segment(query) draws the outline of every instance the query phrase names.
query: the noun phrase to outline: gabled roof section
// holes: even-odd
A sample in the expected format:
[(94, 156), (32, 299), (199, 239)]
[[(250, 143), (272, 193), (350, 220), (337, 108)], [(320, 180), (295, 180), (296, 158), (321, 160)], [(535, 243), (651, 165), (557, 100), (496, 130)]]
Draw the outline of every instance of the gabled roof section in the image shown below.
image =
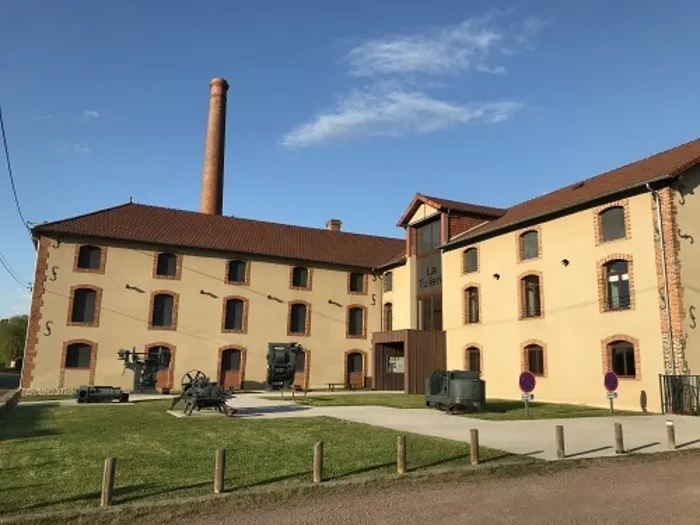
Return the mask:
[(37, 235), (47, 233), (101, 238), (236, 253), (242, 253), (364, 268), (374, 268), (396, 255), (400, 250), (405, 249), (405, 240), (401, 239), (367, 235), (230, 217), (204, 214), (190, 211), (132, 203), (128, 203), (67, 219), (38, 225), (31, 231)]
[(422, 204), (426, 204), (440, 211), (455, 211), (467, 214), (472, 214), (482, 216), (486, 218), (494, 219), (501, 216), (505, 213), (505, 209), (484, 206), (457, 201), (424, 195), (417, 192), (413, 199), (397, 224), (398, 227), (407, 227), (411, 218)]
[(463, 245), (473, 239), (486, 235), (493, 235), (525, 222), (565, 211), (609, 196), (611, 197), (622, 192), (642, 187), (648, 183), (672, 179), (700, 163), (700, 139), (694, 140), (574, 184), (508, 208), (504, 215), (495, 220), (461, 234), (444, 244), (445, 248)]

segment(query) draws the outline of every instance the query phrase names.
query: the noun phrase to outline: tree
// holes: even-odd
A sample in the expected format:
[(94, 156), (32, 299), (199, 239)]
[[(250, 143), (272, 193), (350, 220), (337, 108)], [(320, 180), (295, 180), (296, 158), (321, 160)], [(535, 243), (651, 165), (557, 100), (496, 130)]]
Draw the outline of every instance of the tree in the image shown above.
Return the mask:
[(10, 362), (23, 356), (25, 342), (28, 322), (28, 315), (20, 315), (0, 320), (0, 364), (9, 365)]

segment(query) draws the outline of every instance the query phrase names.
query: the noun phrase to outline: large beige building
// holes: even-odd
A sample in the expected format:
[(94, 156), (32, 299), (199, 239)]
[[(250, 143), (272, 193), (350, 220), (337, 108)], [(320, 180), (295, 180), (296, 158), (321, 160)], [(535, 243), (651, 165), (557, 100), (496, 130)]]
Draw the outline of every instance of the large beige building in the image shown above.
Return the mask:
[(223, 216), (223, 158), (227, 83), (219, 78), (212, 82), (200, 211), (194, 212), (131, 203), (34, 227), (37, 261), (21, 387), (34, 391), (72, 389), (82, 384), (132, 385), (116, 354), (121, 347), (145, 351), (168, 350), (171, 365), (158, 375), (158, 387), (178, 389), (181, 375), (195, 368), (233, 388), (265, 388), (267, 343), (296, 341), (305, 348), (295, 383), (304, 388), (324, 387), (331, 383), (421, 392), (428, 373), (436, 368), (482, 370), (489, 398), (517, 398), (519, 372), (530, 369), (537, 377), (536, 400), (606, 405), (603, 375), (612, 370), (620, 377), (618, 408), (661, 410), (661, 376), (697, 374), (700, 369), (700, 336), (696, 327), (696, 306), (700, 297), (700, 207), (695, 189), (700, 182), (700, 139), (506, 209), (475, 205), (417, 194), (398, 221), (405, 234), (401, 239), (346, 233), (337, 219), (318, 229)]

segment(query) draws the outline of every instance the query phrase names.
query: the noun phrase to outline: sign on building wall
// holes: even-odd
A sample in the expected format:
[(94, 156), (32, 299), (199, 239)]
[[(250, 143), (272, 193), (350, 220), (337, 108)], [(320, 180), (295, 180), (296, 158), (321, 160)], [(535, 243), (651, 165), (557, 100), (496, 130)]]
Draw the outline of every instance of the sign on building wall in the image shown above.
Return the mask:
[(441, 254), (436, 254), (425, 257), (417, 258), (417, 293), (437, 292), (441, 291), (442, 278), (441, 273)]
[(405, 362), (405, 356), (389, 356), (388, 359), (388, 373), (400, 374), (404, 374)]

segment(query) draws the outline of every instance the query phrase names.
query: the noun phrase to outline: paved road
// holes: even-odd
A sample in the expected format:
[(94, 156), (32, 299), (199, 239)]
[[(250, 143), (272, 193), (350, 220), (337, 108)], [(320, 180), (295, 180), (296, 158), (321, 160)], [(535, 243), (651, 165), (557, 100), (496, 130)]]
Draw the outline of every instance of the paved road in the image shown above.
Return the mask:
[(434, 525), (438, 523), (505, 525), (526, 523), (530, 525), (550, 524), (554, 525), (595, 524), (635, 525), (653, 523), (680, 525), (697, 525), (700, 521), (700, 508), (697, 503), (700, 492), (700, 455), (672, 457), (668, 460), (622, 464), (615, 462), (543, 476), (508, 479), (483, 479), (434, 487), (426, 486), (397, 487), (370, 493), (354, 494), (351, 490), (341, 495), (306, 501), (293, 505), (288, 503), (244, 511), (227, 511), (225, 515), (211, 516), (172, 522), (171, 525), (276, 525), (282, 523), (297, 523), (307, 525)]

